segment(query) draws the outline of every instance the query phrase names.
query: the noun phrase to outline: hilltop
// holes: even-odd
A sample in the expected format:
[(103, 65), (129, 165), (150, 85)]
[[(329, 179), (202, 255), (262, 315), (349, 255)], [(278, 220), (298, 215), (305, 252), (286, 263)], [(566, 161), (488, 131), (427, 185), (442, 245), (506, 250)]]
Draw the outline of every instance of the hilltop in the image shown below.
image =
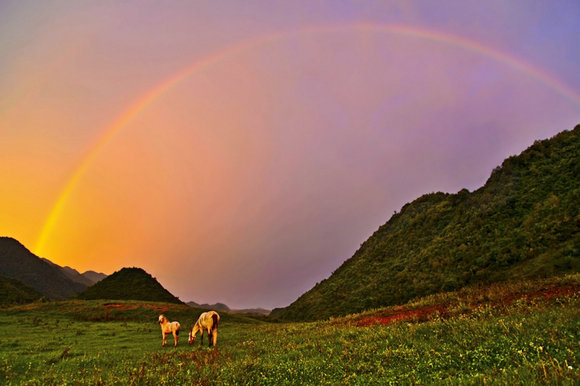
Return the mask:
[(345, 315), (375, 308), (405, 303), (414, 298), (475, 284), (550, 276), (566, 272), (580, 272), (580, 125), (570, 131), (565, 131), (548, 140), (538, 141), (519, 155), (510, 157), (494, 170), (485, 185), (473, 193), (463, 189), (456, 194), (440, 193), (427, 194), (406, 205), (362, 244), (360, 248), (329, 277), (304, 294), (288, 307), (271, 311), (271, 317), (284, 320), (311, 320)]
[(0, 237), (0, 275), (19, 281), (50, 299), (55, 300), (60, 300), (72, 297), (87, 288), (87, 285), (70, 279), (56, 264), (50, 263), (36, 256), (18, 241), (9, 237)]
[(122, 269), (105, 278), (78, 295), (77, 298), (89, 300), (100, 299), (133, 300), (151, 301), (173, 303), (182, 303), (179, 299), (166, 290), (157, 280), (141, 268), (122, 268)]

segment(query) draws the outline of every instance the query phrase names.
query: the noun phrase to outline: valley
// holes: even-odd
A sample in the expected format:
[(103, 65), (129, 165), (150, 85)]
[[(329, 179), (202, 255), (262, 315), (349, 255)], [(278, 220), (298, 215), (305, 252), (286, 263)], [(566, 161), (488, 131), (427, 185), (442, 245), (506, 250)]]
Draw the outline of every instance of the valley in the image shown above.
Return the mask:
[[(4, 308), (0, 314), (1, 351), (0, 356), (0, 383), (5, 384), (177, 384), (277, 384), (462, 383), (572, 384), (580, 380), (580, 325), (580, 273), (553, 278), (472, 288), (417, 299), (406, 305), (387, 308), (316, 322), (268, 323), (255, 319), (222, 313), (218, 345), (214, 348), (187, 344), (187, 331), (201, 311), (181, 304), (132, 301), (76, 300), (38, 303)], [(157, 317), (160, 312), (182, 323), (182, 330), (178, 348), (162, 347)], [(430, 310), (412, 314), (411, 310)]]

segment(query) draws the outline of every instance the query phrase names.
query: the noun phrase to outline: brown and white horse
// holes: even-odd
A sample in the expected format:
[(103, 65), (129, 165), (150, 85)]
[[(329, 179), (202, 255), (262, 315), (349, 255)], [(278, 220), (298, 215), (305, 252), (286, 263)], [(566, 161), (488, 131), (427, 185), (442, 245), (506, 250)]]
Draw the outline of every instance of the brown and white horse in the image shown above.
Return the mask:
[(174, 345), (177, 346), (179, 337), (180, 326), (179, 322), (175, 321), (170, 323), (167, 318), (163, 315), (159, 315), (159, 322), (161, 327), (162, 337), (162, 347), (167, 345), (166, 339), (167, 335), (172, 334), (174, 338)]
[(189, 338), (188, 343), (191, 344), (195, 341), (197, 332), (200, 331), (201, 335), (201, 344), (203, 344), (203, 334), (206, 329), (208, 333), (209, 346), (214, 346), (217, 344), (218, 326), (220, 317), (218, 313), (214, 311), (209, 311), (201, 314), (189, 334)]

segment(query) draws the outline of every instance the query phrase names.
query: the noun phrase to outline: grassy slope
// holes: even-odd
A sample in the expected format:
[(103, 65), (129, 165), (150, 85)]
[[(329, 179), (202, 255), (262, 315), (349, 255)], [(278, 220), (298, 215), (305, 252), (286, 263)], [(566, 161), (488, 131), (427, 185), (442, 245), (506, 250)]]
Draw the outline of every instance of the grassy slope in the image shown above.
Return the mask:
[(149, 274), (140, 268), (123, 268), (88, 288), (77, 296), (77, 298), (86, 300), (97, 299), (116, 299), (135, 300), (154, 301), (174, 303), (183, 303), (168, 291), (154, 278)]
[[(580, 274), (555, 279), (502, 285), (481, 289), (476, 288), (424, 298), (405, 307), (414, 308), (445, 304), (451, 312), (444, 317), (435, 312), (422, 319), (398, 320), (384, 326), (359, 327), (362, 319), (400, 311), (394, 307), (324, 322), (275, 324), (263, 323), (231, 315), (223, 315), (217, 348), (186, 345), (184, 335), (179, 346), (162, 348), (156, 316), (160, 310), (189, 329), (198, 312), (183, 305), (139, 302), (69, 301), (53, 303), (37, 303), (5, 309), (0, 314), (0, 384), (95, 383), (183, 384), (202, 383), (264, 384), (413, 383), (480, 383), (489, 382), (530, 384), (562, 382), (572, 384), (580, 381), (580, 291)], [(553, 291), (555, 296), (530, 296), (537, 290), (553, 290), (558, 288), (574, 288), (572, 292)], [(107, 308), (116, 308), (108, 311), (108, 321), (97, 321), (107, 314)], [(510, 303), (496, 302), (502, 299), (513, 299)]]
[(289, 320), (320, 319), (347, 314), (387, 305), (402, 304), (416, 297), (459, 288), (469, 284), (548, 276), (565, 272), (580, 272), (580, 150), (580, 125), (572, 131), (566, 131), (549, 140), (539, 141), (520, 155), (506, 159), (501, 167), (494, 170), (486, 185), (473, 193), (463, 190), (456, 194), (435, 193), (426, 195), (405, 206), (367, 240), (358, 251), (328, 278), (303, 295), (287, 308), (273, 310), (271, 317)]
[(43, 295), (19, 281), (14, 279), (7, 278), (0, 276), (0, 305), (11, 304), (19, 304), (31, 302), (39, 299), (43, 297)]

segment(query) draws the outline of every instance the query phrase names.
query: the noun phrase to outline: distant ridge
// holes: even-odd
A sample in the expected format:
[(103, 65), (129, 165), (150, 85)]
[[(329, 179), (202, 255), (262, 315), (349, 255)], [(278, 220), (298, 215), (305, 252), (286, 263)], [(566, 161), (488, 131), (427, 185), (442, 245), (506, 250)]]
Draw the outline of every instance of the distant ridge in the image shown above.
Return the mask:
[(153, 301), (183, 304), (183, 302), (169, 292), (154, 278), (143, 269), (142, 268), (123, 268), (88, 288), (77, 296), (77, 298), (89, 300), (94, 299), (129, 300)]
[(188, 305), (192, 307), (211, 310), (219, 311), (223, 312), (227, 312), (231, 311), (229, 307), (226, 305), (222, 303), (208, 304), (207, 303), (201, 304), (196, 303), (196, 302), (191, 301), (186, 303)]
[(221, 303), (209, 304), (205, 303), (203, 304), (199, 304), (193, 301), (190, 301), (185, 304), (192, 307), (207, 310), (212, 310), (234, 314), (249, 315), (254, 315), (265, 316), (269, 315), (270, 311), (266, 309), (260, 308), (236, 309), (231, 309), (225, 304)]
[(58, 268), (62, 272), (70, 279), (75, 282), (80, 283), (88, 287), (93, 285), (99, 281), (107, 277), (107, 275), (93, 271), (88, 271), (82, 274), (76, 270), (70, 267), (66, 266), (63, 267), (45, 258), (41, 258), (46, 262)]
[(17, 280), (52, 300), (60, 300), (69, 298), (84, 290), (87, 286), (86, 285), (72, 280), (63, 272), (53, 264), (49, 263), (33, 254), (17, 240), (9, 237), (0, 237), (0, 275), (9, 278)]
[(510, 157), (494, 170), (484, 186), (472, 193), (464, 189), (456, 194), (438, 193), (427, 194), (406, 205), (362, 244), (354, 256), (347, 260), (327, 279), (319, 283), (286, 308), (274, 309), (270, 316), (275, 319), (290, 320), (311, 320), (339, 316), (385, 306), (403, 304), (414, 298), (474, 284), (552, 276), (563, 273), (580, 271), (580, 124), (571, 131), (565, 131), (548, 140), (538, 141), (518, 156)]
[(231, 310), (231, 313), (243, 315), (256, 316), (256, 315), (261, 316), (267, 316), (269, 315), (271, 311), (267, 309), (261, 308), (249, 308), (247, 309), (237, 309)]
[(90, 270), (80, 274), (83, 276), (88, 279), (94, 284), (102, 280), (107, 277), (107, 274), (97, 272)]

